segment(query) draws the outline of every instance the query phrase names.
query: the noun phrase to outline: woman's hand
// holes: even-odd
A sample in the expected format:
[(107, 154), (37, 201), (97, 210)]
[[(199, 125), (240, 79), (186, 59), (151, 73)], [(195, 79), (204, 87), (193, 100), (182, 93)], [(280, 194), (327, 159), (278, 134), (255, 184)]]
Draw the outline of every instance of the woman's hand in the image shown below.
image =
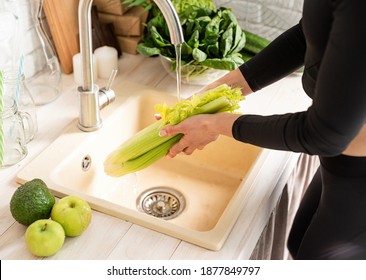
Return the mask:
[[(188, 155), (192, 154), (197, 149), (202, 149), (211, 142), (216, 140), (220, 134), (232, 137), (232, 128), (234, 121), (241, 115), (229, 113), (221, 113), (217, 114), (205, 114), (193, 116), (174, 126), (167, 126), (159, 133), (162, 137), (175, 135), (180, 133), (184, 134), (180, 141), (171, 148), (168, 154), (169, 157), (173, 157), (182, 152)], [(236, 69), (201, 89), (197, 94), (200, 94), (210, 89), (225, 83), (233, 87), (240, 87), (243, 95), (247, 95), (253, 93), (239, 69)], [(156, 113), (155, 117), (158, 121), (160, 119), (160, 115)]]
[(173, 126), (167, 126), (160, 131), (161, 137), (172, 136), (180, 133), (184, 135), (180, 141), (171, 148), (167, 155), (172, 158), (182, 152), (188, 155), (192, 154), (196, 149), (201, 150), (208, 144), (216, 140), (220, 134), (232, 137), (232, 126), (234, 122), (240, 115), (228, 113), (220, 113), (216, 114), (203, 114), (190, 117), (178, 124)]

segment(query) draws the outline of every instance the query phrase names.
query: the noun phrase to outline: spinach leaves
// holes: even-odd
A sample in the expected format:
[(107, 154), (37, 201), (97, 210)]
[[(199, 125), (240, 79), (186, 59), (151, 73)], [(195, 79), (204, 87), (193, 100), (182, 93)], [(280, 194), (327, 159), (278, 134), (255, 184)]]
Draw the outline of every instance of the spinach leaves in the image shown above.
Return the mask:
[[(191, 5), (179, 10), (179, 15), (183, 30), (185, 41), (182, 46), (182, 65), (190, 63), (217, 69), (228, 70), (234, 70), (244, 62), (240, 53), (245, 45), (246, 37), (244, 32), (239, 25), (235, 16), (230, 9), (223, 7), (216, 9), (200, 7)], [(153, 18), (147, 24), (147, 31), (143, 39), (142, 43), (139, 44), (137, 49), (139, 53), (148, 56), (162, 55), (175, 61), (175, 47), (170, 42), (170, 35), (165, 20), (160, 12), (157, 12)]]

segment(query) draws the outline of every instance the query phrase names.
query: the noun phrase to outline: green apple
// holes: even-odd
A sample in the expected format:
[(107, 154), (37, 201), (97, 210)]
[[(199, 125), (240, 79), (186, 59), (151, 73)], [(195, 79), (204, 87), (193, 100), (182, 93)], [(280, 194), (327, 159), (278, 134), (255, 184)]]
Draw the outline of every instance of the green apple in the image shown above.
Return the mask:
[(65, 232), (66, 236), (79, 236), (89, 225), (91, 221), (92, 213), (91, 207), (89, 206), (88, 202), (77, 196), (71, 195), (63, 198), (57, 201), (54, 205), (51, 212), (51, 218), (55, 221), (61, 224)]
[(35, 255), (41, 257), (46, 257), (50, 256), (54, 254), (63, 246), (65, 238), (65, 233), (63, 228), (60, 224), (55, 221), (48, 219), (41, 219), (32, 223), (27, 229), (25, 235), (25, 241), (28, 249)]

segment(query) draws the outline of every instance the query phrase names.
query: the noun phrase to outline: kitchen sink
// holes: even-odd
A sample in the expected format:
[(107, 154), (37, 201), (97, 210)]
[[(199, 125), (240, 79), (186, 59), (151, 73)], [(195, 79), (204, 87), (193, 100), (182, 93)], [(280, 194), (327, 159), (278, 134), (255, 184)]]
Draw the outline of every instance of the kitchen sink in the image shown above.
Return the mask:
[(191, 156), (179, 155), (173, 159), (166, 157), (138, 172), (117, 178), (106, 175), (103, 168), (103, 163), (107, 155), (127, 139), (146, 126), (154, 122), (155, 104), (165, 102), (169, 104), (176, 102), (176, 98), (164, 92), (125, 81), (115, 86), (116, 101), (101, 111), (103, 125), (100, 130), (93, 132), (81, 132), (77, 127), (77, 120), (69, 125), (63, 133), (46, 149), (17, 174), (17, 183), (24, 183), (35, 178), (41, 178), (58, 197), (69, 195), (78, 195), (87, 200), (93, 209), (140, 225), (212, 250), (219, 250), (224, 243), (243, 207), (243, 203), (268, 154), (266, 150), (255, 146), (238, 142), (228, 137), (220, 136), (218, 140), (210, 144), (203, 151), (196, 151)]

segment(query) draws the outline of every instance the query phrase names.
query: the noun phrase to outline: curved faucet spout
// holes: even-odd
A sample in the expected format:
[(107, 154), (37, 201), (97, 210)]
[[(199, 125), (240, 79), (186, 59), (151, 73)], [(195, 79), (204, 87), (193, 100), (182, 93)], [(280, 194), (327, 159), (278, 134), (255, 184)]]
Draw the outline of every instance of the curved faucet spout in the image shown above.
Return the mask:
[[(92, 91), (94, 82), (93, 78), (93, 74), (92, 45), (92, 34), (91, 11), (93, 0), (80, 0), (78, 8), (79, 31), (80, 41), (80, 49), (82, 65), (82, 89), (86, 91)], [(153, 0), (161, 11), (166, 21), (169, 31), (172, 44), (176, 45), (180, 45), (184, 42), (184, 38), (182, 29), (180, 21), (176, 11), (171, 1), (169, 0)]]
[(94, 82), (93, 77), (93, 64), (92, 55), (93, 51), (92, 46), (92, 33), (91, 12), (92, 4), (93, 0), (80, 0), (78, 8), (79, 35), (80, 43), (80, 49), (82, 68), (82, 89), (86, 91), (92, 91)]
[[(79, 0), (78, 13), (79, 29), (80, 49), (82, 68), (82, 85), (78, 87), (80, 107), (79, 118), (79, 128), (84, 131), (93, 131), (101, 128), (100, 110), (114, 100), (115, 93), (109, 87), (99, 90), (98, 86), (94, 84), (93, 73), (93, 62), (92, 57), (93, 53), (92, 42), (92, 27), (91, 12), (93, 0)], [(179, 18), (175, 9), (170, 0), (154, 0), (161, 11), (167, 23), (170, 34), (172, 44), (179, 45), (183, 43), (184, 41), (183, 33)], [(114, 77), (116, 73), (112, 73), (112, 81)]]
[(182, 44), (184, 41), (183, 31), (181, 25), (178, 14), (177, 13), (171, 1), (169, 0), (154, 0), (155, 3), (158, 7), (162, 13), (166, 21), (169, 31), (171, 43), (176, 46)]

